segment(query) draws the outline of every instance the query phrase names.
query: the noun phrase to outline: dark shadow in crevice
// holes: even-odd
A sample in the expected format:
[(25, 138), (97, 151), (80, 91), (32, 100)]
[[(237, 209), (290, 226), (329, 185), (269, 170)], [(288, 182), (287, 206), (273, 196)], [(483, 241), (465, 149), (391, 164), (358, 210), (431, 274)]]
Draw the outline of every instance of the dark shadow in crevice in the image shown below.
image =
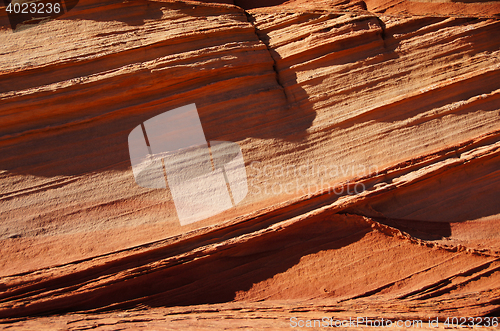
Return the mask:
[[(495, 307), (487, 314), (482, 317), (499, 317), (500, 319), (500, 306), (500, 299), (496, 299), (489, 302), (488, 305), (491, 307)], [(491, 319), (487, 321), (482, 321), (481, 325), (483, 326), (487, 326), (486, 322), (490, 324), (488, 325), (492, 325)]]
[(374, 220), (382, 224), (387, 225), (405, 232), (412, 236), (412, 237), (424, 240), (440, 240), (446, 237), (451, 236), (451, 227), (450, 223), (444, 222), (422, 221), (418, 220), (396, 219), (373, 217), (373, 221)]
[[(249, 101), (246, 86), (230, 85), (224, 82), (246, 74), (251, 78), (254, 72), (251, 67), (245, 68), (244, 64), (238, 64), (238, 69), (229, 68), (215, 74), (209, 70), (203, 71), (198, 75), (199, 69), (186, 69), (186, 81), (175, 85), (175, 89), (183, 92), (178, 96), (172, 91), (156, 87), (170, 79), (161, 71), (127, 75), (108, 79), (104, 87), (98, 81), (70, 87), (50, 99), (52, 104), (69, 104), (67, 94), (77, 102), (83, 100), (88, 101), (88, 112), (70, 111), (56, 123), (44, 116), (32, 124), (19, 123), (22, 131), (34, 130), (33, 135), (36, 139), (30, 138), (30, 133), (16, 140), (15, 144), (9, 144), (9, 135), (16, 135), (15, 130), (7, 127), (4, 132), (7, 143), (0, 147), (3, 157), (0, 163), (0, 169), (46, 177), (61, 175), (78, 175), (106, 170), (127, 170), (130, 166), (127, 138), (132, 129), (146, 120), (171, 109), (192, 103), (196, 104), (207, 140), (241, 141), (249, 137), (265, 139), (280, 139), (297, 142), (304, 140), (316, 114), (311, 104), (288, 100), (275, 67), (276, 82), (265, 76), (259, 81), (252, 82), (250, 86), (257, 89), (257, 96)], [(132, 49), (124, 52), (118, 57), (105, 57), (87, 61), (80, 61), (77, 67), (66, 66), (45, 72), (46, 68), (36, 68), (28, 74), (39, 76), (38, 83), (43, 85), (79, 77), (126, 65), (124, 58), (136, 62), (168, 55), (169, 47), (155, 44), (145, 49)], [(99, 11), (81, 4), (62, 19), (79, 20), (109, 21), (109, 14), (112, 10), (115, 17), (130, 25), (143, 24), (145, 20), (159, 18), (165, 3), (140, 0), (126, 3), (108, 4), (105, 10)], [(207, 12), (198, 10), (196, 6), (183, 3), (168, 3), (174, 8), (187, 15), (206, 19)], [(232, 92), (230, 100), (217, 94), (221, 90), (215, 87), (215, 93), (205, 93), (204, 87), (218, 84)], [(24, 88), (31, 88), (32, 81), (19, 80), (17, 76), (5, 77)], [(209, 7), (210, 15), (233, 10), (228, 7)], [(177, 51), (190, 51), (191, 42), (175, 44)], [(295, 89), (296, 96), (300, 94), (302, 99), (307, 99), (307, 94), (300, 86)], [(21, 100), (15, 100), (21, 108), (32, 97), (28, 95)], [(135, 86), (151, 85), (146, 95)], [(97, 109), (92, 105), (97, 98), (103, 100)], [(165, 106), (150, 107), (150, 103), (164, 102)], [(271, 70), (270, 57), (262, 60)], [(133, 110), (141, 105), (148, 105), (144, 111)], [(12, 85), (4, 81), (2, 88), (8, 90)], [(125, 89), (128, 85), (127, 93), (117, 93), (116, 89)], [(186, 97), (190, 90), (203, 91)], [(44, 112), (43, 108), (35, 108), (34, 113)], [(203, 38), (208, 43), (207, 38), (201, 34), (192, 38)], [(74, 105), (80, 109), (85, 105), (81, 102)], [(21, 109), (22, 114), (29, 113), (30, 109)], [(134, 16), (138, 9), (144, 12)], [(117, 10), (124, 12), (117, 15)], [(228, 107), (235, 111), (228, 112)]]
[[(299, 263), (302, 257), (327, 250), (336, 250), (358, 241), (371, 231), (370, 225), (361, 220), (341, 219), (332, 220), (334, 213), (327, 211), (320, 215), (291, 225), (282, 230), (265, 232), (248, 240), (236, 243), (207, 254), (202, 253), (188, 258), (180, 258), (178, 262), (170, 262), (152, 272), (143, 267), (143, 271), (129, 278), (100, 287), (91, 292), (72, 295), (2, 312), (0, 318), (56, 314), (93, 309), (125, 309), (140, 305), (155, 307), (224, 303), (234, 300), (239, 291), (249, 291), (254, 284), (264, 281), (286, 271)], [(15, 293), (16, 296), (32, 295), (50, 288), (73, 288), (87, 283), (89, 280), (140, 267), (151, 261), (158, 261), (170, 257), (178, 244), (155, 251), (111, 262), (100, 268), (91, 268), (84, 272), (67, 276), (63, 279), (51, 280), (38, 284), (34, 283), (29, 287)]]
[[(360, 29), (368, 29), (370, 24), (378, 23), (380, 30), (368, 36), (363, 35), (345, 40), (337, 40), (333, 43), (315, 46), (306, 54), (299, 53), (283, 58), (279, 52), (271, 46), (270, 38), (267, 32), (260, 29), (258, 24), (252, 16), (247, 12), (248, 21), (255, 27), (257, 36), (266, 46), (274, 62), (273, 67), (276, 74), (276, 81), (282, 89), (286, 98), (288, 111), (293, 114), (300, 114), (294, 123), (288, 123), (291, 134), (286, 137), (287, 140), (301, 142), (305, 141), (308, 135), (307, 130), (312, 124), (317, 115), (314, 109), (317, 102), (322, 101), (321, 97), (309, 95), (304, 86), (320, 84), (325, 77), (321, 77), (299, 82), (296, 71), (316, 70), (328, 66), (339, 66), (357, 62), (372, 57), (378, 57), (379, 63), (399, 58), (395, 51), (398, 46), (398, 42), (386, 43), (385, 37), (385, 24), (375, 16), (370, 23), (365, 17), (356, 18), (357, 14), (348, 14), (355, 18), (349, 22), (362, 21)], [(326, 13), (304, 12), (301, 17), (294, 17), (294, 24), (304, 23), (314, 19), (324, 19)], [(342, 23), (316, 31), (310, 31), (300, 38), (298, 36), (293, 41), (299, 41), (316, 34), (329, 33), (333, 29), (346, 23)], [(327, 18), (332, 19), (345, 15), (340, 13), (329, 13)], [(314, 61), (321, 58), (321, 63)]]
[(284, 3), (288, 0), (234, 0), (234, 4), (246, 10), (264, 7), (269, 7), (279, 5)]

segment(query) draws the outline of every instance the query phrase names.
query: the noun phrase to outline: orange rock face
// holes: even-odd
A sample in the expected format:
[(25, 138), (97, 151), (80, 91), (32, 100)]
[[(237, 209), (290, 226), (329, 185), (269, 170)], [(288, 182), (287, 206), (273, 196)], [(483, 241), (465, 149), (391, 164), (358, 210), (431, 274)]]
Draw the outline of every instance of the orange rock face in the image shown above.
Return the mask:
[[(76, 6), (56, 19), (35, 25), (19, 24), (13, 32), (4, 8), (0, 17), (0, 221), (0, 322), (13, 329), (227, 329), (248, 328), (277, 330), (299, 328), (308, 321), (327, 323), (315, 328), (332, 327), (335, 321), (355, 319), (358, 323), (340, 326), (358, 330), (384, 318), (394, 329), (415, 328), (396, 321), (422, 321), (421, 329), (457, 328), (461, 318), (470, 317), (486, 329), (499, 328), (494, 323), (500, 311), (500, 45), (499, 2), (329, 1), (106, 1), (80, 0)], [(201, 221), (181, 226), (171, 190), (140, 187), (134, 179), (127, 140), (131, 131), (156, 115), (195, 102), (206, 141), (231, 141), (240, 145), (247, 176), (248, 194), (235, 207)]]

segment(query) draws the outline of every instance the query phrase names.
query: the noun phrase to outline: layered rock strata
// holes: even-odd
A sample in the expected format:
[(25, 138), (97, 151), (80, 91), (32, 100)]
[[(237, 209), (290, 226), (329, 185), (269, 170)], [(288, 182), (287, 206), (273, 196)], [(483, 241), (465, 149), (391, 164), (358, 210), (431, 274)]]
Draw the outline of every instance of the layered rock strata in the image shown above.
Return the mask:
[[(360, 314), (356, 307), (372, 302), (372, 315), (379, 308), (394, 318), (458, 315), (491, 316), (498, 313), (500, 158), (500, 21), (495, 18), (498, 4), (457, 4), (461, 8), (432, 3), (432, 14), (411, 11), (415, 3), (331, 2), (289, 2), (276, 6), (244, 10), (235, 4), (168, 1), (81, 1), (73, 10), (50, 22), (12, 32), (5, 14), (1, 19), (0, 93), (1, 211), (0, 244), (2, 248), (0, 317), (5, 318), (80, 311), (209, 304), (222, 312), (231, 301), (265, 315), (266, 305), (256, 308), (248, 302), (265, 301), (286, 313), (288, 305), (313, 307), (304, 315), (320, 313), (329, 305), (343, 307), (339, 315)], [(128, 153), (127, 136), (134, 127), (157, 114), (195, 102), (207, 140), (233, 141), (241, 146), (248, 176), (249, 194), (237, 207), (203, 221), (180, 226), (170, 191), (141, 188), (135, 184)], [(475, 17), (466, 17), (475, 5), (484, 7)]]

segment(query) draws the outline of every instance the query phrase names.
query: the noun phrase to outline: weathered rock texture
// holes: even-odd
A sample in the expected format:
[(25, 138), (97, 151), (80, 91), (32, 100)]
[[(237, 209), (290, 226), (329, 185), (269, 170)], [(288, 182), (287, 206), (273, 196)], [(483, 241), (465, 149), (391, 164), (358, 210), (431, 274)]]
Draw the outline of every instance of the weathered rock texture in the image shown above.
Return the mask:
[[(6, 15), (1, 16), (0, 95), (0, 186), (0, 317), (15, 328), (78, 328), (91, 326), (137, 328), (144, 325), (169, 328), (288, 328), (290, 316), (309, 318), (362, 316), (398, 319), (497, 315), (500, 310), (500, 45), (499, 3), (438, 3), (375, 1), (291, 1), (264, 8), (260, 2), (103, 1), (81, 0), (73, 10), (50, 22), (11, 32)], [(145, 189), (135, 184), (129, 161), (127, 136), (134, 127), (159, 113), (196, 102), (207, 140), (222, 140), (240, 143), (247, 168), (250, 194), (237, 207), (206, 220), (180, 227), (169, 191)], [(27, 316), (81, 312), (85, 314), (23, 321)], [(96, 315), (101, 310), (147, 309)], [(195, 322), (206, 317), (210, 326)]]

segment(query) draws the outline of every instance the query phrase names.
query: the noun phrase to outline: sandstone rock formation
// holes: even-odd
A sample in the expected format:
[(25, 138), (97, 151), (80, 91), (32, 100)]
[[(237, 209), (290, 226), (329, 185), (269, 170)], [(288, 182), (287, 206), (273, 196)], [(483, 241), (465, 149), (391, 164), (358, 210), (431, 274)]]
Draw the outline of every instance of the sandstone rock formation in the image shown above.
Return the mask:
[[(500, 4), (494, 2), (330, 1), (152, 1), (80, 0), (75, 8), (53, 21), (11, 30), (7, 17), (2, 11), (0, 70), (0, 202), (0, 318), (12, 328), (66, 328), (97, 327), (199, 329), (250, 327), (288, 330), (290, 318), (357, 317), (424, 320), (460, 316), (497, 316), (500, 311), (500, 200)], [(200, 222), (180, 226), (169, 190), (141, 188), (134, 182), (126, 139), (134, 127), (157, 114), (195, 102), (207, 140), (236, 141), (241, 147), (247, 169), (249, 194), (237, 207)]]

